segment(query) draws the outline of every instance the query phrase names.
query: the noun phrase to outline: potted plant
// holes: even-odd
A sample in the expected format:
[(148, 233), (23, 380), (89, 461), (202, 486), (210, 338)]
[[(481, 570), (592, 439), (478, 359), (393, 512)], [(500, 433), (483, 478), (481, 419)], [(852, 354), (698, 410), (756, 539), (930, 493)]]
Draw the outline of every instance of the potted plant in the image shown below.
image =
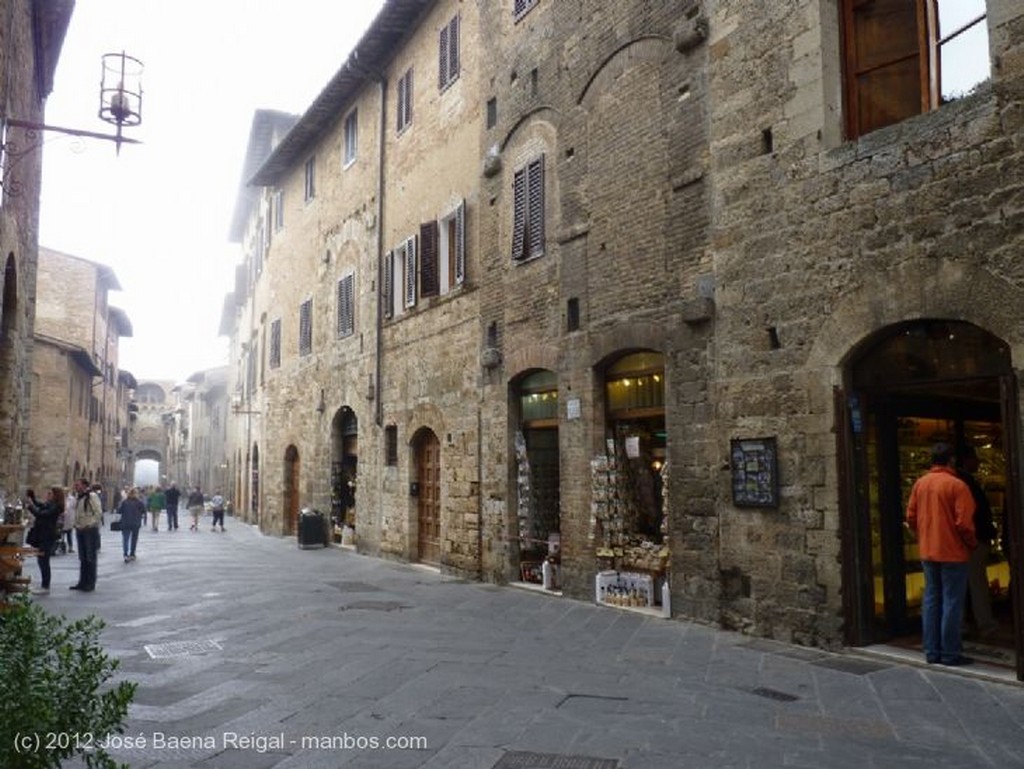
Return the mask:
[(104, 622), (95, 616), (73, 621), (49, 614), (24, 596), (15, 596), (0, 613), (0, 766), (24, 769), (54, 769), (72, 757), (80, 756), (90, 769), (110, 769), (121, 766), (103, 749), (108, 735), (123, 732), (125, 718), (137, 685), (131, 682), (109, 683), (120, 663), (105, 654), (98, 640)]

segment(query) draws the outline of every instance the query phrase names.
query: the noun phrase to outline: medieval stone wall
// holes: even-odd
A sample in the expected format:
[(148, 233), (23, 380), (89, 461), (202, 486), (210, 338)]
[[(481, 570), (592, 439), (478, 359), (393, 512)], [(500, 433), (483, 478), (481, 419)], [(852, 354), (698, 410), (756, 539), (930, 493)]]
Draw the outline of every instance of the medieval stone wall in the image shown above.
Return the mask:
[[(718, 457), (727, 458), (730, 437), (779, 436), (781, 503), (777, 510), (754, 513), (729, 504), (728, 472), (718, 474), (718, 530), (704, 553), (692, 552), (677, 566), (693, 575), (681, 589), (683, 612), (759, 634), (811, 643), (835, 643), (841, 640), (840, 535), (833, 387), (841, 384), (844, 359), (871, 333), (901, 321), (924, 317), (963, 319), (987, 329), (1019, 350), (1022, 338), (1010, 297), (1020, 290), (1022, 150), (1019, 91), (1020, 66), (997, 65), (991, 82), (959, 101), (851, 141), (832, 141), (840, 132), (829, 76), (839, 70), (834, 17), (823, 2), (777, 3), (773, 11), (759, 8), (754, 24), (751, 3), (719, 2), (711, 18), (710, 73), (715, 299), (716, 376), (713, 384)], [(988, 4), (1007, 18), (989, 18), (993, 44), (1019, 50), (1022, 23), (1003, 3)]]

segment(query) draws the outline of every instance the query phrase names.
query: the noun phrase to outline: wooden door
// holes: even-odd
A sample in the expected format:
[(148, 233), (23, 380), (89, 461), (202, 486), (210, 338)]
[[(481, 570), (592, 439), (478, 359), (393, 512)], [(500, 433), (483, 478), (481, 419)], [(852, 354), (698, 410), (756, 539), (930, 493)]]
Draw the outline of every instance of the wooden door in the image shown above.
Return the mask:
[(435, 565), (440, 565), (440, 444), (434, 432), (426, 431), (421, 437), (416, 448), (418, 493), (417, 500), (418, 534), (418, 553), (420, 562)]

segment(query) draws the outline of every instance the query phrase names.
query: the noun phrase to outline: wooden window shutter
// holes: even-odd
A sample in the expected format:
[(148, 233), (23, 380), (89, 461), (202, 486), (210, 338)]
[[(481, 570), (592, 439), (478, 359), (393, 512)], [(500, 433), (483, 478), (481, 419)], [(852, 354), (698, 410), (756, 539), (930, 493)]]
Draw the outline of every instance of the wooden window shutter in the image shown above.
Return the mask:
[(544, 251), (544, 157), (542, 154), (538, 159), (529, 164), (527, 179), (528, 206), (527, 210), (528, 256), (533, 257), (542, 255)]
[(405, 86), (405, 126), (412, 122), (412, 108), (413, 86), (413, 71), (411, 67), (407, 74)]
[(456, 235), (454, 247), (455, 251), (455, 284), (464, 284), (466, 271), (465, 227), (465, 221), (466, 207), (464, 199), (460, 204), (456, 212)]
[(339, 337), (350, 336), (354, 331), (354, 274), (348, 274), (338, 282), (337, 332)]
[(460, 68), (459, 28), (460, 24), (459, 16), (457, 14), (450, 23), (449, 28), (448, 77), (449, 83), (457, 78)]
[(400, 132), (404, 124), (404, 87), (405, 77), (401, 77), (398, 82), (396, 92), (396, 131)]
[(513, 196), (514, 200), (513, 211), (513, 230), (512, 259), (517, 260), (525, 259), (528, 255), (523, 251), (526, 240), (526, 171), (525, 168), (515, 172), (513, 182)]
[(446, 26), (440, 30), (439, 53), (439, 89), (443, 89), (448, 84), (449, 78), (449, 49), (450, 45), (449, 41), (450, 27)]
[(416, 238), (414, 235), (405, 242), (405, 280), (404, 303), (406, 308), (410, 308), (416, 305), (417, 266)]
[(384, 262), (384, 274), (381, 289), (381, 300), (383, 304), (383, 314), (384, 318), (389, 319), (393, 317), (394, 311), (394, 269), (395, 255), (394, 251), (390, 251), (385, 255)]
[(844, 0), (845, 87), (848, 137), (853, 138), (918, 114), (929, 109), (932, 88), (930, 84), (928, 14), (926, 7), (931, 5), (931, 0)]
[(432, 221), (420, 225), (420, 293), (421, 297), (437, 296), (440, 292), (439, 251), (439, 229), (436, 221)]

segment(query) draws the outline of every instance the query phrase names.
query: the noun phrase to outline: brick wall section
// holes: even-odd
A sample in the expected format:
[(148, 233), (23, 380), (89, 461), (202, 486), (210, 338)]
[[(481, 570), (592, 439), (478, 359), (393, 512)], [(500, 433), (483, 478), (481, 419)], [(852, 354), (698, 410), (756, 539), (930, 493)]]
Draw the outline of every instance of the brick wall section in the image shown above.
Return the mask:
[[(591, 458), (605, 449), (604, 386), (599, 367), (633, 349), (644, 348), (666, 353), (668, 381), (706, 382), (706, 332), (692, 332), (682, 318), (681, 305), (695, 297), (697, 279), (710, 268), (705, 249), (707, 217), (704, 182), (707, 142), (703, 48), (681, 53), (672, 40), (693, 4), (540, 3), (516, 23), (507, 7), (493, 7), (484, 26), (498, 116), (498, 123), (485, 133), (482, 152), (500, 152), (501, 170), (485, 182), (485, 194), (493, 204), (481, 232), (490, 280), (483, 288), (482, 335), (495, 323), (505, 364), (486, 383), (485, 433), (500, 445), (485, 453), (485, 496), (491, 498), (488, 523), (503, 552), (514, 552), (515, 488), (509, 461), (516, 416), (499, 405), (509, 399), (509, 386), (531, 369), (550, 368), (558, 373), (560, 406), (561, 522), (564, 591), (577, 597), (590, 597), (596, 563), (590, 534)], [(544, 153), (546, 182), (546, 239), (544, 256), (523, 265), (511, 260), (512, 174), (532, 157)], [(681, 468), (673, 489), (673, 507), (691, 504), (685, 469), (699, 465), (701, 427), (693, 419), (708, 419), (706, 387), (689, 388), (685, 423), (675, 408), (668, 410), (670, 461)], [(570, 297), (580, 302), (581, 329), (567, 332), (565, 308)], [(565, 403), (574, 397), (580, 400), (581, 418), (565, 420)]]

